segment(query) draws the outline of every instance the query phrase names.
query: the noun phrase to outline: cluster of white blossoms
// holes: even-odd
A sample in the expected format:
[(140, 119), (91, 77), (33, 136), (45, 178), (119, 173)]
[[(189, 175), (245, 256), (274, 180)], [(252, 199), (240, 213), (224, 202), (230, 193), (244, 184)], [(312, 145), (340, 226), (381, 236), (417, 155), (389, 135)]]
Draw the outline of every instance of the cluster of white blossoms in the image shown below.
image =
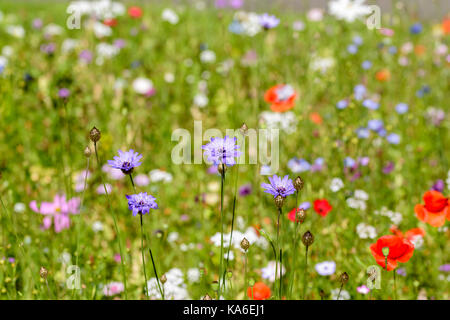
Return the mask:
[[(260, 22), (260, 17), (257, 13), (251, 12), (239, 11), (235, 13), (233, 21), (230, 27), (231, 31), (236, 33), (243, 34), (249, 36), (253, 36), (259, 33), (262, 29)], [(236, 31), (233, 30), (235, 27)]]
[(162, 15), (162, 20), (168, 22), (173, 25), (177, 24), (179, 22), (179, 18), (175, 11), (169, 8), (167, 8), (163, 10)]
[(94, 16), (100, 19), (109, 19), (124, 15), (126, 11), (125, 7), (122, 3), (114, 1), (107, 0), (89, 1), (72, 1), (67, 8), (67, 12), (72, 14), (76, 13), (81, 16), (85, 15), (90, 16)]
[(172, 182), (173, 178), (172, 174), (166, 171), (165, 171), (158, 169), (154, 169), (149, 172), (149, 177), (151, 182), (159, 182), (168, 183)]
[(153, 88), (153, 83), (150, 79), (143, 77), (137, 77), (132, 83), (132, 85), (133, 89), (136, 93), (144, 95), (150, 93)]
[(260, 114), (260, 123), (265, 125), (269, 129), (278, 129), (282, 130), (288, 134), (293, 133), (296, 131), (297, 122), (297, 118), (296, 118), (294, 113), (290, 111), (281, 113), (279, 112), (275, 112), (265, 111)]
[[(338, 288), (331, 290), (332, 301), (333, 300), (337, 300), (339, 295), (339, 300), (349, 300), (351, 297), (348, 291), (347, 291), (343, 289), (342, 288), (341, 292), (339, 288)], [(339, 294), (340, 291), (340, 296)]]
[(309, 67), (314, 71), (318, 71), (322, 73), (323, 74), (325, 73), (335, 65), (335, 60), (332, 56), (326, 57), (327, 56), (322, 57), (318, 56), (316, 56), (312, 58)]
[[(231, 240), (231, 244), (235, 249), (239, 249), (242, 251), (240, 244), (244, 237), (249, 241), (250, 245), (255, 245), (267, 250), (268, 244), (267, 240), (263, 237), (258, 235), (253, 227), (248, 227), (245, 232), (243, 232), (237, 230), (233, 231)], [(221, 236), (220, 232), (218, 232), (212, 236), (210, 240), (215, 246), (220, 247), (221, 245)], [(224, 247), (227, 248), (229, 247), (231, 233), (223, 234)], [(232, 256), (230, 252), (230, 260), (232, 260)]]
[[(164, 284), (160, 283), (162, 289), (167, 300), (189, 300), (190, 298), (189, 294), (186, 288), (187, 286), (185, 282), (184, 275), (182, 271), (178, 268), (173, 268), (165, 273), (167, 280)], [(159, 289), (157, 279), (154, 277), (147, 281), (148, 294), (150, 298), (157, 299), (162, 299)]]
[(112, 58), (118, 54), (120, 50), (119, 48), (111, 44), (109, 44), (105, 42), (101, 42), (96, 45), (96, 51), (97, 55), (96, 62), (97, 65), (101, 65), (103, 64), (105, 59), (109, 59)]
[(367, 5), (364, 4), (365, 0), (336, 0), (328, 2), (329, 9), (329, 13), (334, 16), (339, 20), (344, 20), (347, 22), (352, 22), (356, 20), (360, 19), (371, 13), (371, 8)]
[(374, 214), (388, 217), (394, 225), (399, 225), (403, 218), (401, 213), (390, 210), (385, 207), (383, 207), (379, 210), (374, 211)]
[(356, 228), (356, 231), (358, 235), (361, 239), (365, 239), (369, 238), (372, 239), (376, 238), (377, 234), (375, 227), (369, 225), (364, 223), (359, 223)]
[(330, 189), (332, 192), (336, 192), (340, 190), (344, 187), (344, 183), (343, 183), (342, 179), (335, 177), (337, 178), (333, 178), (330, 184)]
[(347, 198), (346, 202), (348, 206), (354, 209), (366, 210), (367, 207), (366, 202), (367, 201), (369, 197), (368, 195), (365, 191), (361, 190), (355, 190), (353, 196), (354, 197)]

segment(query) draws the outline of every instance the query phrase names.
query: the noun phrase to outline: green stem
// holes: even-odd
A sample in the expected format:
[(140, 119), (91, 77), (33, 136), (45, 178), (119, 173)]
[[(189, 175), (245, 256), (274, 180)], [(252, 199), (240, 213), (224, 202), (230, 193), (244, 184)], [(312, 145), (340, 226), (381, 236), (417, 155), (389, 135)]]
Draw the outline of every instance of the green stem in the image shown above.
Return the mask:
[[(123, 253), (122, 246), (120, 238), (120, 234), (117, 223), (115, 214), (112, 210), (112, 208), (108, 192), (102, 174), (100, 174), (105, 193), (107, 198), (108, 206), (108, 207), (113, 219), (115, 230), (117, 234), (117, 236), (121, 258), (121, 269), (122, 277), (124, 285), (125, 299), (128, 299), (128, 294), (126, 278), (124, 261), (125, 257)], [(94, 148), (98, 167), (99, 166), (100, 167), (100, 163), (97, 150), (97, 145), (95, 141), (94, 144)]]
[[(145, 262), (144, 251), (144, 240), (143, 221), (143, 217), (142, 213), (139, 213), (140, 217), (141, 235), (141, 251), (143, 267), (144, 272), (145, 284), (145, 289), (144, 291), (148, 299), (148, 282), (147, 278)], [(131, 175), (130, 176), (131, 178)]]
[(341, 292), (343, 287), (343, 283), (342, 282), (338, 295), (337, 300), (339, 300)]
[(280, 218), (282, 215), (282, 210), (283, 209), (279, 208), (279, 212), (277, 222), (277, 242), (279, 257), (280, 266), (279, 277), (279, 298), (281, 301), (282, 295), (281, 297), (282, 291), (282, 247), (281, 249), (282, 245), (280, 238)]
[(149, 251), (152, 262), (153, 269), (155, 274), (155, 276), (157, 280), (158, 287), (163, 300), (165, 300), (164, 292), (161, 287), (159, 278), (156, 267), (153, 256), (152, 251), (149, 247)]
[(303, 290), (303, 300), (305, 300), (306, 292), (306, 281), (307, 275), (308, 257), (308, 250), (309, 246), (306, 246), (305, 253), (305, 268), (304, 273)]
[(218, 291), (218, 299), (220, 299), (221, 287), (221, 278), (223, 270), (223, 242), (224, 222), (223, 208), (224, 196), (224, 190), (225, 170), (225, 166), (226, 165), (222, 164), (221, 183), (221, 201), (220, 205), (221, 217), (221, 241), (220, 258), (219, 256), (220, 262), (219, 272)]
[(293, 253), (292, 270), (291, 274), (289, 299), (292, 299), (292, 293), (295, 279), (296, 263), (296, 258), (297, 238), (299, 230), (298, 230), (300, 222), (297, 221), (298, 203), (298, 191), (297, 189), (296, 196), (296, 204), (295, 209), (296, 207), (295, 218), (295, 227), (293, 249)]

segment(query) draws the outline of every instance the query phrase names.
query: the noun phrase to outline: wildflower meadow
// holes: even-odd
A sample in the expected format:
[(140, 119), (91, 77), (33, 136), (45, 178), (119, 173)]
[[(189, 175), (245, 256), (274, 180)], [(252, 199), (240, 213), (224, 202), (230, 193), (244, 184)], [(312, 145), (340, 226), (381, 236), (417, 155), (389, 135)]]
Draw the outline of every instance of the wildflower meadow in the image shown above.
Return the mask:
[(388, 9), (375, 1), (336, 0), (292, 10), (279, 1), (259, 3), (249, 0), (142, 1), (136, 0), (36, 1), (4, 0), (0, 1), (0, 300), (449, 300), (450, 278), (450, 167), (449, 103), (450, 83), (450, 13), (435, 7), (435, 15), (424, 18), (410, 1), (391, 1)]

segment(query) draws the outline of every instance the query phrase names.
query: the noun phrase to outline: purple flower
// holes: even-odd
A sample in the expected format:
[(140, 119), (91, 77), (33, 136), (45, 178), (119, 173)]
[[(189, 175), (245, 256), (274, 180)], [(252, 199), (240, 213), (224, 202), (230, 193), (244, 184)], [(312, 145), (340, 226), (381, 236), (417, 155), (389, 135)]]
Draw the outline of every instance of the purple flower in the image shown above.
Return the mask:
[(354, 98), (359, 101), (363, 99), (366, 93), (366, 89), (364, 85), (360, 84), (359, 84), (354, 87)]
[(91, 51), (89, 50), (83, 50), (79, 55), (79, 59), (85, 63), (88, 64), (92, 61), (93, 57), (93, 55)]
[(311, 167), (311, 172), (315, 172), (320, 171), (323, 169), (324, 161), (324, 159), (320, 157), (316, 159)]
[(8, 262), (12, 264), (12, 263), (16, 263), (14, 262), (16, 261), (14, 257), (9, 257), (8, 260)]
[(386, 165), (382, 170), (382, 171), (384, 174), (388, 174), (393, 171), (395, 166), (393, 162), (389, 161)]
[(368, 128), (373, 131), (377, 132), (381, 130), (382, 129), (384, 124), (382, 120), (374, 119), (368, 121)]
[(124, 48), (126, 43), (124, 39), (116, 39), (113, 44), (114, 46), (115, 47), (119, 49), (120, 49)]
[(309, 202), (304, 202), (299, 205), (299, 209), (302, 209), (306, 211), (307, 210), (311, 207), (311, 203)]
[(236, 145), (237, 139), (236, 137), (231, 138), (227, 136), (224, 138), (211, 138), (211, 142), (201, 148), (205, 150), (205, 155), (207, 155), (207, 160), (211, 162), (215, 165), (224, 164), (228, 166), (233, 166), (236, 162), (235, 158), (238, 158), (242, 153), (238, 150), (241, 146)]
[(356, 165), (356, 161), (350, 157), (346, 157), (344, 160), (344, 166), (347, 167), (354, 167)]
[(388, 142), (392, 144), (396, 144), (396, 145), (400, 143), (400, 136), (398, 134), (392, 133), (390, 134), (389, 134), (386, 138)]
[(444, 181), (442, 179), (438, 179), (433, 185), (431, 189), (442, 193), (445, 187)]
[(129, 195), (125, 195), (128, 200), (128, 206), (130, 211), (132, 211), (133, 215), (134, 216), (135, 216), (139, 213), (140, 214), (145, 214), (150, 212), (150, 209), (157, 209), (158, 207), (157, 203), (155, 202), (156, 198), (150, 195), (145, 192), (142, 192), (138, 194)]
[(239, 195), (242, 196), (246, 196), (251, 194), (252, 192), (252, 187), (250, 183), (243, 185), (239, 188)]
[(398, 268), (396, 272), (398, 272), (396, 273), (402, 276), (406, 276), (406, 272), (405, 268)]
[(439, 268), (439, 271), (446, 272), (450, 272), (450, 264), (443, 264), (445, 265), (441, 265)]
[(274, 28), (279, 24), (280, 20), (273, 15), (269, 15), (268, 13), (265, 13), (259, 16), (259, 22), (262, 27), (267, 30), (270, 29)]
[(358, 36), (354, 36), (352, 41), (353, 43), (354, 44), (358, 46), (362, 45), (363, 41), (363, 40), (360, 36), (356, 35)]
[(370, 158), (368, 157), (358, 157), (358, 163), (363, 166), (367, 166), (369, 164)]
[(66, 88), (61, 88), (58, 92), (58, 97), (65, 99), (69, 97), (70, 95), (70, 90)]
[(372, 66), (372, 62), (368, 60), (365, 60), (362, 64), (362, 68), (366, 70), (370, 69)]
[(418, 33), (422, 32), (423, 27), (422, 26), (420, 23), (417, 23), (413, 24), (410, 28), (410, 32), (413, 34), (420, 34)]
[(369, 129), (363, 127), (359, 127), (361, 128), (356, 129), (356, 133), (359, 139), (360, 138), (365, 139), (369, 137), (370, 133)]
[(39, 18), (37, 18), (32, 21), (32, 27), (35, 29), (41, 29), (43, 25), (43, 21)]
[(403, 114), (407, 112), (408, 110), (408, 105), (405, 103), (400, 103), (396, 105), (395, 109), (398, 114)]
[(325, 261), (315, 265), (315, 269), (318, 273), (320, 275), (325, 276), (333, 275), (336, 269), (336, 263), (333, 261)]
[(292, 172), (297, 173), (301, 172), (308, 171), (311, 169), (311, 166), (308, 161), (294, 157), (290, 160), (289, 160), (287, 165)]
[(292, 180), (291, 179), (290, 180), (288, 175), (284, 176), (284, 178), (282, 179), (276, 175), (269, 177), (270, 184), (264, 183), (260, 184), (262, 185), (260, 186), (266, 190), (264, 192), (272, 194), (274, 198), (278, 196), (279, 195), (283, 197), (285, 197), (294, 193), (295, 191)]
[(40, 47), (41, 52), (45, 53), (49, 55), (53, 54), (56, 48), (56, 44), (54, 43), (51, 43), (47, 44), (42, 44)]
[(340, 109), (345, 109), (348, 105), (348, 100), (344, 99), (339, 101), (338, 101), (336, 105), (337, 108)]
[(365, 99), (363, 102), (363, 106), (369, 109), (374, 110), (378, 109), (379, 108), (379, 104), (376, 102), (370, 99)]
[(140, 155), (132, 149), (128, 150), (130, 151), (124, 152), (122, 150), (118, 150), (119, 156), (115, 156), (113, 160), (108, 160), (108, 163), (112, 168), (119, 169), (125, 174), (131, 174), (134, 168), (139, 166), (140, 165), (141, 165), (140, 159), (142, 158), (142, 155)]
[(358, 49), (357, 45), (353, 44), (351, 44), (347, 46), (347, 51), (351, 54), (356, 54), (358, 50)]
[(136, 177), (134, 179), (135, 184), (138, 186), (147, 186), (150, 182), (150, 180), (148, 176), (144, 174), (138, 174), (140, 175), (136, 175)]

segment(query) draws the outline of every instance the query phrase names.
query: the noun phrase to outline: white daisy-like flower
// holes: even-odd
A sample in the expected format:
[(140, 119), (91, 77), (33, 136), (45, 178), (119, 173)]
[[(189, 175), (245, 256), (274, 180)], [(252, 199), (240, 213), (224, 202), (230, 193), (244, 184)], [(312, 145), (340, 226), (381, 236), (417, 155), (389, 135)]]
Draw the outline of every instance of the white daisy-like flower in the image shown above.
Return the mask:
[(61, 35), (64, 31), (64, 29), (60, 26), (56, 24), (52, 23), (51, 23), (44, 27), (43, 32), (48, 36), (54, 36)]
[(201, 274), (200, 275), (200, 270), (197, 268), (189, 268), (187, 272), (187, 277), (188, 281), (192, 283), (196, 283), (199, 282)]
[(206, 95), (202, 93), (199, 93), (194, 96), (194, 104), (197, 106), (202, 108), (208, 105), (209, 100), (207, 96)]
[(342, 179), (338, 178), (333, 178), (330, 184), (330, 189), (332, 192), (336, 192), (340, 190), (344, 187), (344, 183), (343, 183)]
[(323, 276), (328, 276), (334, 274), (334, 273), (336, 269), (336, 263), (333, 261), (325, 261), (315, 265), (315, 269), (317, 272), (319, 274)]
[(215, 62), (216, 58), (216, 54), (213, 51), (209, 50), (205, 50), (200, 53), (200, 58), (201, 62), (206, 63), (211, 63)]
[(331, 290), (332, 301), (333, 300), (337, 300), (339, 296), (339, 300), (348, 300), (351, 298), (349, 292), (343, 289), (341, 290), (340, 295), (339, 294), (340, 289), (338, 288)]
[(172, 243), (178, 240), (179, 238), (179, 233), (174, 231), (175, 232), (170, 232), (167, 237), (167, 241), (170, 243)]
[(143, 77), (138, 77), (133, 81), (132, 86), (134, 90), (136, 93), (144, 95), (150, 93), (153, 88), (153, 83), (150, 79)]
[(100, 39), (106, 37), (111, 36), (112, 34), (112, 28), (102, 23), (97, 21), (92, 26), (95, 36)]
[(164, 80), (168, 83), (173, 83), (175, 81), (175, 77), (173, 73), (167, 72), (164, 75)]
[(23, 203), (22, 203), (19, 202), (14, 205), (14, 211), (17, 213), (23, 213), (26, 209), (26, 205)]
[(16, 38), (24, 38), (25, 34), (25, 29), (20, 25), (8, 25), (6, 28), (6, 32), (10, 35)]
[(376, 238), (377, 234), (375, 227), (368, 225), (364, 223), (359, 223), (356, 228), (356, 231), (358, 235), (361, 239), (365, 239), (369, 238), (372, 239)]
[(166, 21), (174, 25), (178, 23), (179, 22), (179, 18), (177, 14), (171, 9), (164, 9), (162, 13), (162, 20), (165, 21)]
[(330, 14), (334, 16), (339, 20), (344, 20), (347, 22), (352, 22), (361, 18), (371, 13), (370, 7), (364, 4), (365, 0), (335, 0), (329, 2), (328, 6)]
[(173, 178), (172, 174), (171, 174), (168, 172), (162, 170), (156, 169), (149, 171), (149, 177), (151, 182), (161, 182), (168, 183), (172, 182)]

